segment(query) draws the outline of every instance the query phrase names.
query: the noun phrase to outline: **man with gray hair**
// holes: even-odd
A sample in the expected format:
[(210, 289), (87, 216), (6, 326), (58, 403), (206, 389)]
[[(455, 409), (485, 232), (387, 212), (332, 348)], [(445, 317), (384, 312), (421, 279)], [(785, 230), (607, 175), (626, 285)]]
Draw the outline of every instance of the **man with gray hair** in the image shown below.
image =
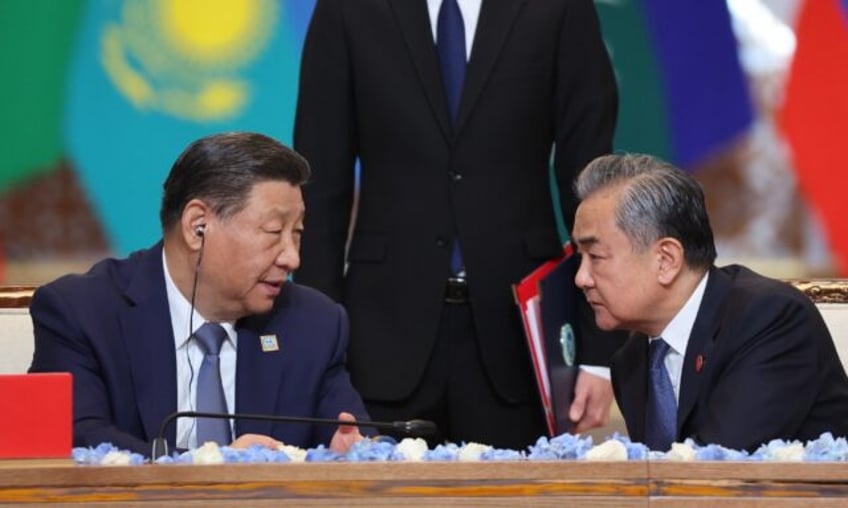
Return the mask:
[(716, 443), (730, 448), (752, 450), (775, 438), (809, 440), (829, 431), (838, 436), (848, 436), (848, 381), (827, 327), (811, 300), (788, 284), (756, 274), (743, 266), (714, 267), (716, 251), (701, 187), (690, 175), (652, 156), (630, 154), (599, 156), (582, 171), (574, 187), (580, 200), (572, 233), (582, 257), (575, 284), (583, 290), (601, 330), (632, 330), (631, 337), (611, 360), (614, 394), (625, 418), (630, 438), (657, 450), (667, 450), (672, 443), (690, 437), (701, 444)]

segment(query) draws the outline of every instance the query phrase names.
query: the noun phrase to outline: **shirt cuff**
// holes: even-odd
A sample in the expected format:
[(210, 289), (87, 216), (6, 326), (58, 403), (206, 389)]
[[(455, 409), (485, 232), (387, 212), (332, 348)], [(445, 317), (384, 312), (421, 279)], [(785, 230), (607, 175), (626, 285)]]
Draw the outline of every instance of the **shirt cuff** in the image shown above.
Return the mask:
[(580, 370), (584, 371), (591, 374), (601, 377), (607, 380), (611, 380), (610, 369), (607, 367), (588, 365), (580, 365)]

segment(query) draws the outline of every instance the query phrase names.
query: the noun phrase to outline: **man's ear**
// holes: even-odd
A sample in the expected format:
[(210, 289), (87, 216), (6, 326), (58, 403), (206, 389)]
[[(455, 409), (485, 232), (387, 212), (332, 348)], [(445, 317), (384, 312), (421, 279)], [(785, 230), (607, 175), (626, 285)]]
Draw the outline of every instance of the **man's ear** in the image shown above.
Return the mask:
[(186, 205), (183, 210), (180, 223), (180, 233), (186, 244), (191, 248), (195, 250), (199, 249), (206, 231), (208, 221), (211, 216), (211, 213), (208, 207), (202, 200), (196, 199), (192, 199)]
[(654, 248), (654, 252), (657, 257), (658, 265), (658, 280), (661, 284), (668, 285), (672, 283), (683, 269), (685, 264), (684, 249), (682, 245), (677, 239), (670, 237), (664, 237), (656, 242)]

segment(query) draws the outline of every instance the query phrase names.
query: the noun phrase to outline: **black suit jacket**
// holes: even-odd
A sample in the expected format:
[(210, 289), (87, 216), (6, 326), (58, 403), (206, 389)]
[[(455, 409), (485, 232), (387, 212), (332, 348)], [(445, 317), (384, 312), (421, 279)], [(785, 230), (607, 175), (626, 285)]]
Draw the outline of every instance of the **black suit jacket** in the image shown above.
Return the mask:
[[(95, 446), (105, 441), (146, 455), (151, 453), (151, 442), (164, 418), (177, 409), (177, 380), (175, 344), (166, 292), (161, 242), (153, 248), (135, 253), (125, 260), (103, 260), (85, 274), (65, 276), (36, 290), (30, 307), (35, 331), (35, 350), (30, 372), (68, 371), (73, 375), (74, 446)], [(344, 364), (348, 328), (344, 310), (317, 291), (286, 282), (270, 313), (246, 317), (237, 322), (236, 412), (336, 419), (340, 411), (350, 411), (361, 421), (369, 419), (358, 393), (353, 388)], [(329, 443), (336, 426), (241, 420), (235, 422), (236, 437), (246, 433), (265, 434), (296, 446), (309, 447)], [(260, 346), (260, 335), (276, 334), (279, 351), (263, 352)], [(166, 428), (166, 437), (172, 449), (175, 443), (176, 425)]]
[[(310, 162), (314, 174), (304, 190), (307, 212), (301, 265), (295, 280), (320, 289), (345, 304), (351, 318), (349, 364), (354, 383), (366, 399), (397, 400), (408, 396), (417, 385), (436, 337), (454, 237), (459, 239), (468, 276), (474, 321), (486, 370), (498, 393), (508, 400), (529, 400), (535, 391), (528, 353), (510, 287), (541, 263), (562, 253), (551, 196), (549, 165), (553, 154), (559, 202), (569, 228), (577, 204), (571, 186), (577, 172), (594, 157), (610, 151), (617, 110), (616, 86), (591, 0), (483, 0), (455, 127), (451, 125), (425, 0), (318, 0), (304, 47), (294, 145)], [(617, 341), (595, 339), (592, 348), (581, 348), (581, 362), (606, 365)], [(357, 157), (361, 163), (358, 211), (345, 256), (355, 186), (353, 166)]]
[[(848, 436), (848, 380), (828, 330), (820, 314), (808, 297), (788, 284), (761, 276), (740, 265), (711, 269), (705, 292), (686, 349), (681, 381), (678, 409), (678, 441), (690, 437), (703, 444), (716, 443), (732, 448), (752, 450), (772, 439), (814, 439), (828, 430), (839, 436)], [(647, 336), (635, 333), (613, 358), (612, 377), (616, 398), (624, 416), (631, 439), (643, 441), (647, 382)]]

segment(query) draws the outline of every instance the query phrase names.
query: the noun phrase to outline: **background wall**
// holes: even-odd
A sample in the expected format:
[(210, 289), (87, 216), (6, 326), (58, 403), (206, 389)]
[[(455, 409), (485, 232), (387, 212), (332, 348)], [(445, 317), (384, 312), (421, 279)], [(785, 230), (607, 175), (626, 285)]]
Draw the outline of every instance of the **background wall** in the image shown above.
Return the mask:
[[(0, 284), (38, 284), (67, 271), (85, 270), (93, 261), (107, 255), (123, 255), (153, 243), (160, 235), (157, 217), (162, 182), (176, 156), (191, 141), (206, 134), (228, 130), (257, 130), (290, 144), (297, 89), (299, 55), (314, 0), (3, 0), (0, 4), (0, 218)], [(842, 163), (838, 156), (848, 105), (844, 92), (848, 77), (835, 63), (848, 61), (848, 0), (727, 0), (596, 0), (620, 87), (621, 108), (615, 148), (657, 154), (693, 171), (706, 188), (712, 220), (718, 235), (720, 262), (743, 261), (775, 276), (848, 275), (848, 233)]]

